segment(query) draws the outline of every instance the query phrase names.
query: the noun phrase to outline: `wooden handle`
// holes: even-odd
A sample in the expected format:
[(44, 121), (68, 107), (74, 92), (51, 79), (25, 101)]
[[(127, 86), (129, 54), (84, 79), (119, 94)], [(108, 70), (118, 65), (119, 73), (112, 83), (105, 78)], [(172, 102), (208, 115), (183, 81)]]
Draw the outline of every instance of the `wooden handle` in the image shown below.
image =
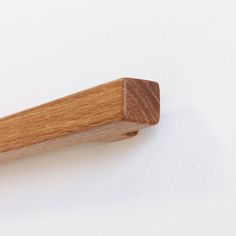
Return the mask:
[(157, 124), (160, 116), (160, 101), (159, 84), (155, 82), (128, 78), (123, 78), (62, 98), (55, 101), (0, 119), (0, 161), (26, 156), (67, 146), (84, 142), (103, 141), (113, 141), (130, 137), (136, 135), (140, 129)]

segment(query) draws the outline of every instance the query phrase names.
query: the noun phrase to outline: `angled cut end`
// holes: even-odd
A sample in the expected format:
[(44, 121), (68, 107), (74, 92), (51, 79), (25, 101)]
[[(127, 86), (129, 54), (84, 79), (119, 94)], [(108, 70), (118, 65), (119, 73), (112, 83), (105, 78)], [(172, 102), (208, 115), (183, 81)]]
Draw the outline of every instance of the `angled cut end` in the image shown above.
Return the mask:
[(124, 84), (124, 115), (126, 121), (140, 123), (146, 125), (154, 125), (158, 123), (160, 119), (160, 93), (159, 84), (156, 82), (146, 80), (142, 80), (130, 78), (123, 78)]

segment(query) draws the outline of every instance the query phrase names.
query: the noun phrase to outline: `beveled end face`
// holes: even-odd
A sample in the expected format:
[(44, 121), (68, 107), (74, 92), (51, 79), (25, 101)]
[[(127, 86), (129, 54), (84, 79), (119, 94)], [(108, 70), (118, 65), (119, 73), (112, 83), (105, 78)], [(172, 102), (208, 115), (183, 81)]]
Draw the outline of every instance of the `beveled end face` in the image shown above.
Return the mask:
[(154, 125), (158, 123), (160, 119), (160, 90), (158, 82), (129, 78), (122, 78), (124, 85), (124, 116), (126, 121), (134, 122), (144, 124), (150, 125)]

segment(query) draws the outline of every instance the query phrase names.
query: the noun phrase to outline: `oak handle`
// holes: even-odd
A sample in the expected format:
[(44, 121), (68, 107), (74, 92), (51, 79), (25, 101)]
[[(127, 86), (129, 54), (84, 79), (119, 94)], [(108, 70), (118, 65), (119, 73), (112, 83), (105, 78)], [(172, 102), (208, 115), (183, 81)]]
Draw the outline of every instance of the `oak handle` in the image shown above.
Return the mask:
[(122, 78), (69, 96), (53, 101), (49, 103), (8, 116), (0, 119), (0, 161), (31, 155), (71, 145), (85, 142), (102, 141), (113, 141), (131, 137), (136, 135), (140, 129), (157, 124), (160, 116), (160, 98), (159, 83), (150, 81), (127, 78)]

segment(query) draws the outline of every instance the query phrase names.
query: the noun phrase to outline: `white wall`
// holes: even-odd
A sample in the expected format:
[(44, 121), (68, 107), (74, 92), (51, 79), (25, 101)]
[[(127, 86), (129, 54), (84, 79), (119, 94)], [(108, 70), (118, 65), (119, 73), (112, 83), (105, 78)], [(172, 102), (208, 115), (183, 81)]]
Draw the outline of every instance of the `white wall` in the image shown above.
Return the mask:
[(4, 116), (95, 85), (124, 76), (128, 76), (159, 81), (161, 87), (162, 109), (160, 126), (142, 131), (139, 136), (129, 140), (108, 144), (87, 144), (0, 165), (0, 235), (133, 235), (186, 236), (193, 235), (232, 236), (236, 234), (236, 146), (236, 114), (235, 110), (236, 92), (236, 5), (234, 0), (157, 0), (134, 1), (124, 0), (42, 0), (38, 1), (26, 0), (9, 0), (0, 2), (0, 116)]

